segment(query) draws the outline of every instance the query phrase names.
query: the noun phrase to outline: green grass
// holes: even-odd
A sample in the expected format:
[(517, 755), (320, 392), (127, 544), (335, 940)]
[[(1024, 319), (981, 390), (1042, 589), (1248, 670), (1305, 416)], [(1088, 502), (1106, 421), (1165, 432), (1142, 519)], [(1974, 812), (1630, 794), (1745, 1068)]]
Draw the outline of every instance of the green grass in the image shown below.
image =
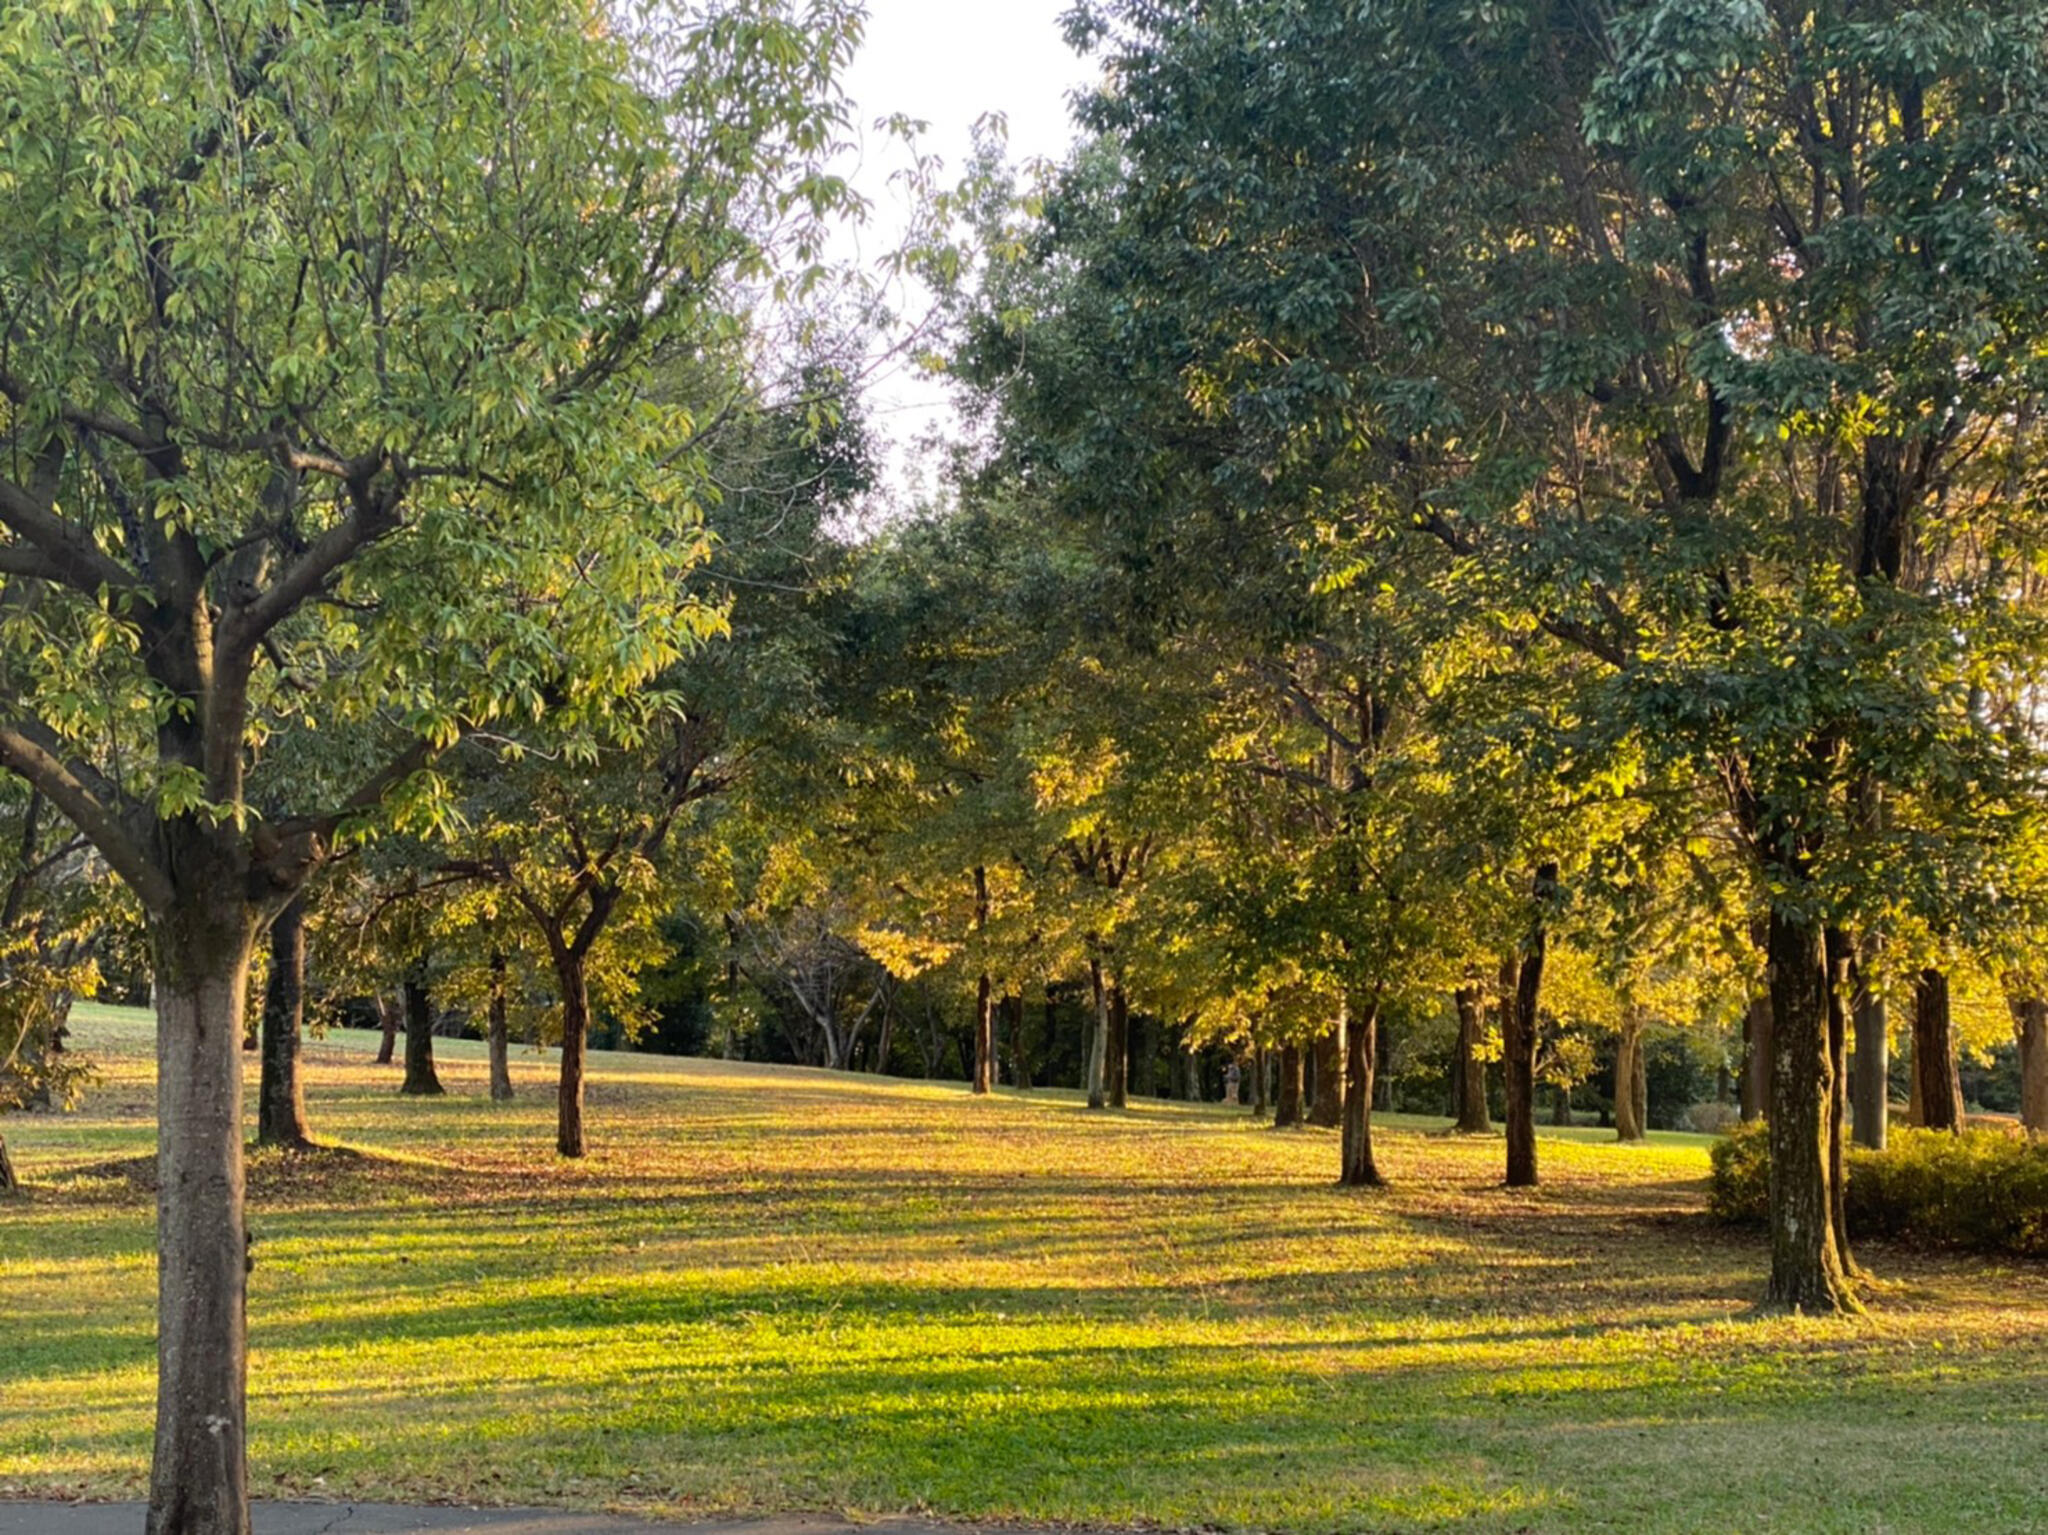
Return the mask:
[[(1332, 1134), (1262, 1130), (1223, 1110), (1149, 1104), (1126, 1115), (1090, 1115), (1065, 1093), (973, 1100), (960, 1088), (708, 1062), (597, 1055), (589, 1098), (595, 1154), (580, 1166), (554, 1159), (548, 1061), (518, 1058), (519, 1103), (490, 1105), (478, 1047), (442, 1045), (448, 1100), (401, 1101), (363, 1034), (308, 1045), (315, 1130), (363, 1155), (252, 1159), (252, 1465), (259, 1494), (582, 1505), (674, 1514), (795, 1509), (1293, 1530), (2008, 1531), (2039, 1527), (2048, 1426), (2048, 1277), (2040, 1270), (1871, 1250), (1883, 1286), (1865, 1323), (1755, 1316), (1762, 1246), (1703, 1217), (1704, 1142), (1679, 1135), (1625, 1150), (1585, 1130), (1546, 1136), (1542, 1190), (1498, 1189), (1500, 1143), (1439, 1137), (1435, 1121), (1393, 1119), (1381, 1132), (1388, 1192), (1337, 1191)], [(10, 1119), (4, 1128), (31, 1193), (0, 1212), (0, 1493), (107, 1497), (137, 1492), (146, 1473), (152, 1381), (152, 1207), (118, 1165), (150, 1150), (153, 1095), (148, 1024), (118, 1010), (81, 1009), (77, 1038), (106, 1068), (80, 1115)]]

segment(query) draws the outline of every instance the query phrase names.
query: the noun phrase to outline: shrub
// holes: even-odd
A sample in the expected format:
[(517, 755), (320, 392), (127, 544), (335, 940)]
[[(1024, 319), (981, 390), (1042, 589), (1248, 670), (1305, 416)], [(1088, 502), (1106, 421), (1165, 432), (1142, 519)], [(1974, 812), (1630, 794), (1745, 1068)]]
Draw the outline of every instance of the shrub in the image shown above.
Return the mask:
[[(1852, 1236), (1875, 1236), (1971, 1251), (2029, 1257), (2048, 1257), (2048, 1145), (1997, 1130), (1975, 1129), (1956, 1134), (1908, 1128), (1895, 1131), (1883, 1153), (1852, 1147), (1848, 1159), (1847, 1211)], [(1767, 1126), (1759, 1123), (1740, 1126), (1713, 1147), (1709, 1207), (1723, 1221), (1762, 1222), (1768, 1209), (1769, 1147)]]
[(1736, 1106), (1715, 1100), (1709, 1100), (1689, 1105), (1680, 1117), (1678, 1128), (1696, 1133), (1719, 1134), (1730, 1132), (1740, 1121)]

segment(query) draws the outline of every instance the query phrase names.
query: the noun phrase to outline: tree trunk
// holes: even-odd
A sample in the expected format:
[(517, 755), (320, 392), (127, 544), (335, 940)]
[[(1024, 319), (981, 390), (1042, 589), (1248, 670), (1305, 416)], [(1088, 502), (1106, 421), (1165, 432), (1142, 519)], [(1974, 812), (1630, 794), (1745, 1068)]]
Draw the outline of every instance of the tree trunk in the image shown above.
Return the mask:
[(4, 1136), (0, 1136), (0, 1196), (10, 1195), (18, 1191), (19, 1183), (5, 1143)]
[(1744, 1068), (1741, 1083), (1740, 1112), (1743, 1122), (1753, 1122), (1767, 1116), (1772, 1095), (1774, 1019), (1772, 992), (1767, 988), (1751, 1001), (1744, 1020)]
[(186, 894), (173, 918), (153, 922), (158, 1073), (158, 1392), (147, 1529), (151, 1535), (247, 1535), (249, 1528), (246, 1444), (246, 1297), (249, 1256), (244, 1210), (241, 1044), (251, 957), (260, 919), (231, 892), (202, 888)]
[(1646, 1138), (1645, 1115), (1637, 1093), (1638, 1078), (1642, 1071), (1644, 1026), (1642, 1017), (1633, 1007), (1624, 1011), (1617, 1049), (1614, 1090), (1615, 1121), (1618, 1141), (1624, 1143), (1642, 1143)]
[(1859, 954), (1853, 1012), (1854, 1056), (1852, 1095), (1852, 1128), (1855, 1144), (1874, 1150), (1884, 1150), (1888, 1137), (1889, 1093), (1889, 1023), (1887, 1002), (1875, 986), (1872, 974), (1878, 954), (1877, 941), (1865, 939)]
[(1830, 1086), (1827, 1133), (1832, 1224), (1843, 1274), (1853, 1277), (1858, 1273), (1849, 1248), (1846, 1151), (1849, 1085), (1848, 1048), (1851, 970), (1853, 949), (1846, 933), (1838, 927), (1828, 927), (1824, 933), (1824, 956), (1826, 961), (1828, 1046), (1830, 1059)]
[(1267, 1092), (1267, 1051), (1262, 1046), (1253, 1046), (1250, 1055), (1249, 1080), (1249, 1110), (1255, 1118), (1263, 1119), (1268, 1111)]
[(299, 1068), (306, 954), (303, 898), (295, 898), (274, 918), (269, 935), (270, 968), (261, 1023), (261, 1059), (257, 1140), (262, 1145), (305, 1148), (311, 1145)]
[(1128, 997), (1120, 983), (1112, 983), (1108, 998), (1107, 1073), (1107, 1090), (1109, 1106), (1120, 1109), (1128, 1108), (1130, 1065), (1130, 1019)]
[(587, 1041), (590, 1014), (587, 975), (587, 952), (558, 947), (553, 955), (562, 1005), (562, 1033), (558, 1096), (558, 1154), (578, 1159), (587, 1153), (584, 1112)]
[(1963, 1127), (1964, 1107), (1959, 1078), (1948, 982), (1945, 972), (1932, 968), (1922, 970), (1915, 991), (1913, 1068), (1918, 1088), (1919, 1123), (1927, 1129), (1955, 1132)]
[(1339, 1022), (1313, 1042), (1313, 1060), (1314, 1070), (1313, 1095), (1308, 1114), (1308, 1122), (1319, 1127), (1336, 1127), (1342, 1122), (1344, 1098), (1344, 1024), (1340, 1009)]
[(1772, 1089), (1769, 1103), (1771, 1272), (1767, 1294), (1770, 1302), (1802, 1312), (1823, 1313), (1860, 1310), (1843, 1263), (1844, 1242), (1835, 1230), (1829, 1131), (1834, 1094), (1833, 1060), (1829, 1045), (1828, 979), (1823, 929), (1812, 918), (1790, 903), (1772, 910), (1767, 931), (1772, 1012)]
[(972, 1092), (977, 1095), (987, 1095), (993, 1088), (994, 1044), (994, 1004), (991, 977), (984, 971), (978, 976)]
[(436, 1070), (433, 1053), (433, 1012), (431, 994), (422, 968), (417, 968), (403, 983), (406, 1030), (405, 1051), (405, 1075), (400, 1094), (415, 1096), (439, 1096), (445, 1092)]
[(1290, 1042), (1280, 1048), (1274, 1123), (1276, 1128), (1299, 1127), (1303, 1122), (1304, 1063), (1302, 1051), (1298, 1044)]
[(507, 981), (508, 960), (503, 950), (494, 950), (490, 957), (490, 994), (488, 1008), (488, 1039), (490, 1094), (493, 1102), (509, 1102), (515, 1098), (515, 1090), (509, 1072), (509, 1039)]
[(1105, 1070), (1108, 1023), (1106, 990), (1100, 958), (1091, 958), (1090, 967), (1093, 1007), (1093, 1027), (1089, 1038), (1086, 1062), (1085, 1086), (1088, 1108), (1099, 1110), (1105, 1107)]
[(2024, 1130), (2035, 1136), (2048, 1135), (2048, 1001), (2038, 997), (2025, 999), (2016, 1008), (2016, 1033), (2018, 1042), (2021, 1083), (2021, 1117)]
[(1455, 998), (1459, 1021), (1456, 1058), (1453, 1070), (1456, 1105), (1456, 1129), (1459, 1133), (1486, 1134), (1492, 1132), (1484, 1063), (1479, 1054), (1484, 1028), (1481, 993), (1477, 986), (1465, 986), (1458, 989)]
[[(1541, 985), (1547, 957), (1547, 925), (1539, 916), (1518, 958), (1511, 957), (1503, 965), (1504, 1073), (1506, 1084), (1506, 1184), (1510, 1187), (1533, 1187), (1539, 1182), (1534, 1113), (1535, 1077)], [(1539, 894), (1557, 881), (1557, 865), (1545, 864), (1536, 871), (1535, 884)]]
[(1343, 1107), (1340, 1185), (1348, 1187), (1378, 1187), (1384, 1182), (1375, 1164), (1371, 1140), (1371, 1116), (1376, 1064), (1377, 1003), (1366, 1003), (1350, 1016), (1343, 1032), (1346, 1039), (1346, 1088)]
[(388, 994), (381, 994), (376, 998), (382, 1032), (380, 1047), (376, 1059), (377, 1065), (389, 1065), (394, 1063), (396, 1041), (403, 1021), (403, 1006), (401, 1000)]

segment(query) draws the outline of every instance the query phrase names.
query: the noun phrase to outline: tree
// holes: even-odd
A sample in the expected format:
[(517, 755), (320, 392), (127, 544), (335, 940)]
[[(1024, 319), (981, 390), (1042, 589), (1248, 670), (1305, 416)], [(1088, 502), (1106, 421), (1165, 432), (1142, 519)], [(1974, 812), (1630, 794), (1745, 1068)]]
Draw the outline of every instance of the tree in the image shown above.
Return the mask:
[[(1233, 518), (1312, 505), (1303, 487), (1379, 485), (1354, 513), (1451, 550), (1503, 623), (1581, 658), (1570, 711), (1609, 752), (1628, 745), (1722, 793), (1764, 920), (1772, 999), (1772, 1302), (1801, 1310), (1854, 1309), (1829, 1131), (1840, 1111), (1839, 989), (1828, 946), (1906, 906), (1944, 932), (2003, 884), (2014, 832), (2036, 815), (2031, 745), (1973, 706), (1973, 656), (2040, 651), (2039, 621), (2001, 549), (2039, 548), (2038, 500), (2007, 495), (2040, 388), (2042, 163), (2030, 126), (2048, 94), (2038, 10), (2013, 3), (1963, 21), (1903, 5), (1794, 7), (1639, 0), (1593, 17), (1566, 6), (1460, 9), (1415, 2), (1378, 10), (1368, 27), (1344, 4), (1165, 6), (1135, 3), (1083, 7), (1071, 30), (1114, 55), (1114, 87), (1084, 104), (1104, 151), (1088, 175), (1114, 184), (1079, 251), (1107, 297), (1105, 351), (1137, 382), (1087, 426), (1108, 484), (1228, 484)], [(1528, 1040), (1509, 1040), (1511, 1098)]]
[[(243, 1535), (247, 1528), (240, 1042), (245, 982), (255, 939), (333, 850), (383, 815), (432, 819), (431, 756), (474, 725), (547, 711), (591, 719), (695, 643), (703, 625), (678, 576), (699, 556), (691, 430), (639, 387), (650, 357), (731, 327), (728, 277), (761, 272), (788, 219), (838, 195), (811, 167), (840, 122), (828, 85), (854, 27), (837, 8), (739, 4), (628, 27), (605, 8), (568, 1), (293, 7), (236, 0), (207, 8), (69, 7), (25, 17), (0, 42), (13, 103), (0, 126), (5, 468), (0, 483), (7, 607), (0, 759), (69, 817), (137, 896), (151, 933), (161, 1039), (159, 1393), (149, 1521), (153, 1535)], [(263, 793), (276, 736), (381, 721), (406, 739), (354, 785), (278, 808)]]

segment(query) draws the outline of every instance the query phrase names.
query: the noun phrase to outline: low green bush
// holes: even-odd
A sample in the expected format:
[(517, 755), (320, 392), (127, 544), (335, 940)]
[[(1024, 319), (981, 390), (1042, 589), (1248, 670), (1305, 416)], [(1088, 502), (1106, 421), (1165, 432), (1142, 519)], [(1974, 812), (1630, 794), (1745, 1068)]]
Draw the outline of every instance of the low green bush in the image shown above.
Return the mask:
[[(1886, 1151), (1851, 1148), (1848, 1159), (1847, 1206), (1851, 1237), (1874, 1236), (1978, 1252), (2048, 1258), (2048, 1144), (1993, 1129), (1974, 1129), (1955, 1134), (1906, 1128), (1893, 1131)], [(1767, 1125), (1754, 1123), (1739, 1126), (1712, 1147), (1709, 1205), (1716, 1217), (1733, 1222), (1762, 1222), (1767, 1216), (1770, 1162)]]

